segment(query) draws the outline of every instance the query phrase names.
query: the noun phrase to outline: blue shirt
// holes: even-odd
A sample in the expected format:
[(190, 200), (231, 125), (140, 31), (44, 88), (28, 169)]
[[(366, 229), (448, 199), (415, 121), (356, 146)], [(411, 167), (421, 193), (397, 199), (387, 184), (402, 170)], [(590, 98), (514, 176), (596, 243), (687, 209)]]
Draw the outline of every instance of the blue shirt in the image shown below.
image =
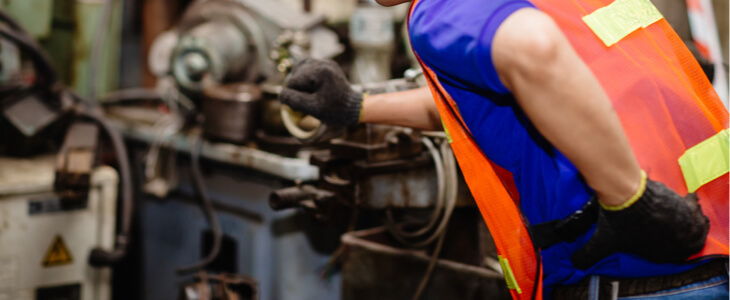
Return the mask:
[[(519, 193), (523, 213), (531, 225), (564, 218), (582, 207), (593, 193), (584, 181), (575, 166), (540, 134), (526, 116), (509, 91), (500, 81), (492, 60), (491, 45), (496, 30), (509, 15), (517, 10), (534, 6), (527, 0), (420, 0), (414, 10), (409, 23), (412, 46), (423, 62), (436, 73), (445, 90), (452, 96), (464, 121), (485, 155), (495, 163), (512, 173)], [(560, 243), (542, 251), (545, 284), (547, 294), (552, 286), (558, 284), (573, 284), (591, 274), (619, 277), (647, 277), (680, 273), (698, 265), (655, 264), (629, 254), (613, 254), (586, 271), (575, 269), (571, 264), (570, 255), (586, 243), (593, 233), (593, 229), (573, 243)]]

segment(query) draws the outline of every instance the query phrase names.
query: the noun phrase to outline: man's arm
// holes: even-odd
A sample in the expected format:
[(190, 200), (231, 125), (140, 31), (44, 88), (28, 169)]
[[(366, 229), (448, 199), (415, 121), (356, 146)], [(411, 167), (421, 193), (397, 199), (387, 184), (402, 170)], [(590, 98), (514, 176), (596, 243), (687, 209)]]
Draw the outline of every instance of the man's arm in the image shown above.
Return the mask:
[(549, 16), (535, 9), (522, 9), (509, 16), (497, 31), (492, 44), (492, 59), (502, 82), (515, 96), (519, 105), (540, 132), (574, 164), (603, 203), (612, 206), (619, 205), (634, 195), (639, 188), (641, 177), (640, 168), (610, 101), (597, 80), (569, 43), (567, 39)]
[(428, 87), (423, 87), (417, 89), (399, 92), (366, 96), (363, 102), (360, 122), (366, 123), (374, 123), (405, 126), (429, 130), (442, 130), (442, 127), (438, 110)]
[(357, 93), (352, 90), (344, 74), (337, 64), (332, 61), (327, 60), (305, 59), (297, 64), (290, 75), (287, 85), (281, 92), (280, 100), (294, 109), (316, 117), (326, 123), (349, 126), (359, 122), (398, 125), (430, 130), (441, 130), (439, 114), (428, 87), (405, 91), (363, 97), (362, 93)]

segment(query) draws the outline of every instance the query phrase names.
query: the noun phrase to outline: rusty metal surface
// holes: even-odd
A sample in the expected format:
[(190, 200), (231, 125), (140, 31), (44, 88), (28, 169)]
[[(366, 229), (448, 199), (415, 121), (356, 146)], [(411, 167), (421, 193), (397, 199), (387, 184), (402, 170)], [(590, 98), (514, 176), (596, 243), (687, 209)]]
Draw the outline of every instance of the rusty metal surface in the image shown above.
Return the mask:
[(331, 140), (330, 142), (333, 155), (344, 158), (357, 159), (365, 159), (371, 162), (384, 161), (404, 158), (416, 156), (421, 152), (422, 148), (420, 131), (409, 128), (385, 125), (367, 124), (362, 124), (347, 133), (345, 137)]
[[(428, 153), (423, 152), (414, 157), (372, 162), (365, 160), (352, 160), (335, 156), (329, 151), (314, 151), (311, 157), (311, 163), (320, 168), (320, 178), (317, 187), (334, 192), (338, 195), (338, 201), (348, 206), (379, 209), (384, 208), (422, 208), (431, 207), (435, 204), (436, 196), (436, 178), (432, 159)], [(457, 206), (473, 206), (474, 202), (468, 187), (460, 176)]]
[[(401, 249), (391, 246), (392, 242), (388, 237), (384, 228), (375, 228), (343, 234), (342, 241), (346, 245), (342, 273), (342, 298), (350, 300), (393, 299), (411, 299), (427, 267), (429, 258), (424, 251)], [(443, 259), (439, 259), (427, 287), (421, 299), (510, 299), (503, 276), (492, 270), (482, 267)]]
[[(318, 179), (318, 169), (310, 164), (307, 158), (286, 157), (251, 147), (222, 143), (204, 142), (201, 153), (202, 157), (231, 165), (242, 166), (276, 176), (283, 179), (309, 181)], [(114, 127), (118, 129), (128, 138), (150, 144), (158, 138), (158, 134), (150, 124), (146, 124), (135, 119), (141, 115), (144, 110), (138, 109), (120, 109), (108, 110), (107, 115)], [(192, 130), (188, 132), (177, 133), (162, 140), (160, 145), (165, 148), (174, 149), (180, 152), (190, 152), (189, 138), (193, 135)], [(152, 116), (161, 116), (156, 111), (147, 109), (146, 113)]]
[(433, 168), (419, 168), (417, 169), (408, 169), (401, 172), (368, 176), (362, 179), (357, 182), (357, 194), (355, 198), (355, 202), (359, 207), (378, 208), (395, 207), (420, 208), (433, 206), (436, 196), (436, 176)]
[(276, 211), (291, 208), (299, 208), (313, 218), (322, 224), (331, 225), (343, 225), (347, 224), (351, 214), (350, 210), (338, 204), (335, 200), (335, 193), (308, 185), (302, 185), (276, 190), (271, 193), (269, 199), (269, 206)]

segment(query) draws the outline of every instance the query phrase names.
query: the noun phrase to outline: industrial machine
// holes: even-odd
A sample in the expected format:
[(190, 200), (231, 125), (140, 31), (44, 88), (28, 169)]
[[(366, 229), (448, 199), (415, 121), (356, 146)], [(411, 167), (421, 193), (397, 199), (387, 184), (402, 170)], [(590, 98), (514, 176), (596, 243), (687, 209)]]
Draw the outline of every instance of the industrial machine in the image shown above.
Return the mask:
[[(127, 95), (108, 102), (108, 113), (136, 144), (136, 165), (144, 165), (144, 196), (140, 204), (142, 256), (155, 263), (143, 263), (143, 281), (148, 287), (142, 297), (150, 299), (167, 297), (180, 290), (180, 282), (192, 282), (183, 272), (177, 280), (172, 274), (182, 266), (199, 259), (197, 282), (224, 272), (253, 276), (261, 299), (339, 299), (344, 295), (365, 294), (357, 291), (381, 281), (362, 281), (353, 273), (336, 273), (337, 265), (350, 266), (345, 270), (363, 270), (364, 265), (344, 254), (358, 243), (340, 242), (339, 236), (348, 231), (382, 226), (379, 236), (391, 241), (387, 246), (423, 252), (429, 271), (409, 275), (407, 282), (425, 286), (432, 274), (441, 274), (441, 256), (469, 267), (452, 269), (476, 277), (463, 283), (495, 285), (502, 277), (486, 261), (494, 254), (486, 228), (480, 228), (471, 196), (461, 178), (444, 134), (393, 126), (361, 125), (349, 128), (327, 126), (280, 105), (277, 97), (293, 64), (306, 57), (331, 58), (343, 51), (342, 37), (324, 26), (323, 16), (293, 11), (277, 1), (232, 0), (196, 1), (186, 10), (176, 28), (159, 36), (150, 51), (149, 64), (159, 83), (154, 94)], [(350, 70), (356, 84), (353, 89), (372, 94), (409, 90), (423, 86), (418, 71), (409, 70), (402, 79), (391, 79), (390, 66), (395, 39), (392, 12), (362, 2), (355, 10), (347, 33), (354, 55)], [(117, 106), (119, 98), (157, 98), (168, 109)], [(185, 284), (186, 299), (196, 299), (201, 283)], [(463, 289), (472, 295), (506, 295), (503, 290)], [(402, 291), (407, 294), (444, 291), (439, 285), (435, 290), (424, 288)], [(460, 256), (450, 244), (479, 250)], [(191, 199), (203, 198), (203, 213), (198, 213)], [(453, 215), (468, 216), (449, 229)], [(186, 98), (195, 105), (191, 116), (187, 114)], [(196, 173), (201, 173), (206, 188), (201, 191)], [(177, 154), (193, 155), (189, 165)], [(323, 283), (326, 278), (337, 283), (333, 286)], [(381, 257), (372, 253), (360, 257)]]
[(111, 249), (114, 245), (118, 175), (112, 168), (104, 166), (96, 167), (91, 171), (87, 196), (70, 200), (53, 192), (56, 173), (56, 158), (53, 154), (31, 158), (12, 158), (0, 157), (0, 299), (61, 299), (78, 300), (109, 299), (111, 292), (111, 270), (107, 268), (95, 268), (89, 264), (88, 259), (93, 250), (97, 248)]
[[(459, 172), (445, 134), (383, 125), (358, 125), (349, 128), (330, 126), (281, 106), (277, 98), (294, 64), (307, 57), (338, 59), (357, 84), (352, 89), (371, 94), (402, 91), (422, 87), (417, 70), (408, 70), (402, 79), (391, 79), (392, 60), (404, 60), (396, 54), (398, 36), (392, 12), (362, 0), (354, 9), (349, 27), (331, 26), (322, 15), (300, 11), (274, 0), (193, 0), (172, 29), (158, 36), (149, 51), (148, 64), (157, 81), (156, 88), (117, 90), (89, 103), (68, 88), (55, 88), (54, 69), (36, 47), (22, 43), (1, 44), (0, 60), (28, 52), (38, 74), (45, 74), (31, 89), (2, 98), (3, 124), (9, 124), (15, 140), (41, 150), (50, 139), (56, 139), (53, 187), (65, 209), (83, 209), (94, 196), (94, 168), (100, 160), (110, 161), (105, 142), (110, 142), (120, 171), (122, 210), (117, 237), (100, 247), (72, 257), (84, 257), (85, 266), (113, 266), (127, 251), (132, 253), (131, 263), (139, 266), (137, 274), (120, 273), (124, 282), (143, 287), (134, 295), (144, 299), (371, 299), (385, 295), (418, 296), (433, 300), (455, 288), (473, 297), (501, 297), (505, 291), (494, 287), (503, 278), (493, 267), (494, 248)], [(459, 274), (464, 280), (432, 285), (428, 283), (445, 274)], [(139, 234), (130, 236), (132, 203), (137, 206)], [(416, 269), (379, 269), (395, 260)], [(405, 288), (394, 289), (385, 282), (401, 277)], [(387, 271), (382, 277), (362, 278), (359, 274)], [(139, 186), (140, 196), (132, 197), (132, 185)], [(50, 294), (65, 297), (64, 290), (51, 290)], [(0, 143), (0, 148), (12, 144), (17, 153), (19, 143)], [(132, 151), (126, 152), (120, 133)], [(372, 289), (382, 291), (378, 294), (364, 292)]]
[(174, 78), (181, 89), (191, 92), (202, 93), (206, 88), (227, 82), (247, 82), (256, 83), (281, 81), (280, 73), (293, 65), (293, 58), (313, 57), (318, 58), (330, 58), (342, 52), (337, 35), (323, 26), (324, 16), (298, 12), (278, 1), (232, 0), (208, 0), (194, 2), (186, 11), (176, 28), (160, 36), (153, 45), (149, 57), (149, 65), (155, 75), (162, 77), (170, 75)]

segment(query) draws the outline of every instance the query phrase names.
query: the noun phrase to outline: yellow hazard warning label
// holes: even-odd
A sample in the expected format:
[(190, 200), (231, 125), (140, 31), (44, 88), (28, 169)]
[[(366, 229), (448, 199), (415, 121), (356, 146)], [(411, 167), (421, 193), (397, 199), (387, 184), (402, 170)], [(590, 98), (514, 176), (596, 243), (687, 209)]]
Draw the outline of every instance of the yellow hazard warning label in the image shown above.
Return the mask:
[(72, 263), (73, 259), (61, 236), (57, 234), (54, 240), (48, 250), (43, 261), (42, 265), (45, 267), (49, 267), (61, 265), (68, 264)]

